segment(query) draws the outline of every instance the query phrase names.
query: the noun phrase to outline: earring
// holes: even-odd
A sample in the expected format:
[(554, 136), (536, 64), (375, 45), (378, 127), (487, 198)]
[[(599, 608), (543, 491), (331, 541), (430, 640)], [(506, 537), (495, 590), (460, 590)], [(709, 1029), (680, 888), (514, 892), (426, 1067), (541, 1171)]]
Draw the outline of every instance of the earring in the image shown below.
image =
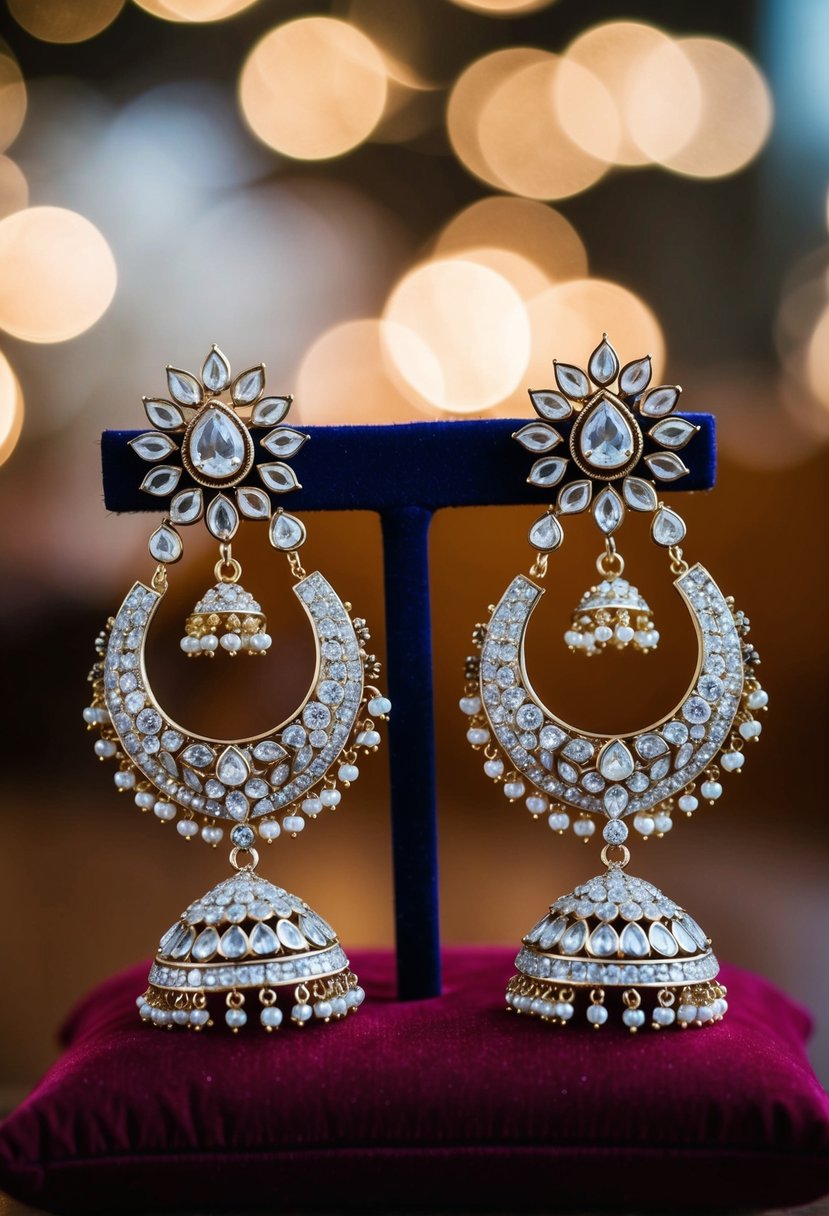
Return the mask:
[[(140, 485), (147, 494), (169, 500), (169, 513), (149, 539), (149, 553), (157, 564), (149, 584), (136, 582), (95, 643), (98, 657), (90, 676), (94, 696), (83, 717), (99, 736), (93, 748), (100, 759), (116, 761), (115, 788), (132, 793), (137, 806), (163, 822), (174, 821), (183, 841), (198, 837), (215, 848), (228, 826), (234, 874), (190, 905), (160, 941), (145, 993), (137, 1001), (142, 1019), (157, 1026), (181, 1025), (198, 1030), (211, 1022), (224, 998), (224, 1021), (235, 1032), (247, 1022), (246, 995), (258, 994), (259, 1022), (269, 1032), (284, 1020), (277, 994), (292, 991), (291, 1021), (341, 1019), (365, 998), (333, 929), (308, 904), (258, 875), (256, 839), (270, 844), (281, 834), (294, 837), (325, 809), (334, 809), (359, 775), (358, 756), (376, 750), (381, 740), (374, 720), (386, 718), (391, 704), (373, 684), (380, 666), (365, 648), (370, 633), (319, 571), (307, 574), (297, 553), (307, 537), (302, 522), (280, 508), (272, 512), (270, 496), (300, 487), (287, 462), (309, 438), (284, 424), (292, 398), (266, 395), (263, 364), (232, 378), (227, 358), (213, 346), (200, 377), (168, 367), (169, 400), (143, 400), (152, 429), (129, 441), (137, 455), (152, 466)], [(271, 643), (260, 604), (240, 585), (242, 569), (230, 546), (242, 520), (268, 520), (270, 544), (287, 556), (297, 595), (313, 630), (317, 654), (314, 681), (300, 708), (280, 725), (248, 739), (231, 741), (208, 738), (175, 723), (162, 707), (146, 673), (145, 648), (148, 632), (168, 587), (168, 568), (184, 555), (180, 527), (202, 520), (220, 546), (214, 581), (188, 617), (180, 647), (186, 655), (266, 655)]]
[[(602, 860), (607, 870), (556, 901), (524, 939), (506, 995), (508, 1008), (563, 1025), (578, 1015), (598, 1029), (615, 1009), (631, 1032), (643, 1026), (698, 1025), (720, 1020), (728, 1006), (710, 941), (691, 916), (647, 881), (627, 875), (629, 824), (642, 836), (666, 834), (678, 810), (691, 817), (703, 797), (712, 803), (722, 795), (721, 772), (741, 771), (745, 743), (760, 736), (761, 724), (754, 715), (769, 702), (754, 673), (760, 659), (746, 639), (749, 623), (700, 564), (688, 565), (679, 546), (687, 532), (680, 515), (660, 502), (653, 480), (671, 482), (689, 472), (677, 453), (698, 429), (674, 412), (681, 392), (677, 386), (652, 387), (649, 357), (622, 367), (606, 335), (584, 370), (556, 362), (557, 389), (530, 393), (539, 420), (522, 427), (513, 437), (537, 458), (528, 480), (550, 486), (577, 472), (528, 532), (536, 555), (528, 576), (518, 574), (473, 637), (478, 652), (467, 662), (462, 711), (470, 717), (467, 740), (485, 755), (484, 769), (512, 803), (521, 800), (536, 819), (543, 815), (559, 835), (569, 828), (586, 841), (594, 834), (596, 819), (604, 822)], [(680, 704), (654, 724), (629, 734), (605, 736), (575, 728), (545, 706), (534, 691), (525, 667), (525, 637), (530, 616), (540, 600), (550, 555), (562, 544), (566, 516), (589, 510), (606, 541), (598, 566), (605, 578), (587, 594), (577, 612), (580, 635), (565, 637), (570, 647), (592, 653), (609, 643), (625, 645), (640, 634), (638, 650), (652, 650), (652, 621), (646, 604), (622, 577), (623, 566), (614, 539), (629, 510), (649, 517), (651, 538), (667, 555), (673, 584), (696, 626), (698, 654), (693, 680)], [(567, 457), (545, 455), (566, 440), (553, 423), (569, 429)]]

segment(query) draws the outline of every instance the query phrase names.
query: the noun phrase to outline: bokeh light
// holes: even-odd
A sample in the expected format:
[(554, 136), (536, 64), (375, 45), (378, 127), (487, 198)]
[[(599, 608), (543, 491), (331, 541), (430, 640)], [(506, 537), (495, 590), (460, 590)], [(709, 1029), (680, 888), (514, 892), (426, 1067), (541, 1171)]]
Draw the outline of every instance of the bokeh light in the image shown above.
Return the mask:
[(0, 218), (22, 209), (27, 205), (29, 196), (28, 183), (24, 173), (16, 163), (7, 156), (0, 155)]
[(168, 21), (183, 23), (206, 23), (224, 20), (252, 6), (257, 0), (135, 0), (136, 4), (152, 15)]
[(19, 67), (14, 59), (0, 42), (0, 151), (6, 150), (20, 132), (26, 114), (27, 100), (26, 87)]
[(83, 0), (79, 3), (68, 3), (64, 0), (8, 0), (9, 10), (18, 23), (32, 36), (43, 41), (58, 43), (78, 43), (94, 37), (110, 25), (124, 6), (125, 0)]
[(813, 394), (825, 407), (829, 408), (829, 307), (826, 307), (820, 316), (808, 340), (806, 355), (806, 364), (809, 387)]
[(586, 247), (573, 225), (551, 206), (534, 200), (498, 195), (478, 200), (458, 213), (445, 225), (434, 243), (433, 252), (439, 254), (462, 253), (483, 247), (496, 248), (520, 257), (536, 265), (548, 283), (586, 276), (588, 265)]
[(243, 66), (239, 88), (241, 105), (245, 118), (256, 135), (272, 148), (295, 159), (316, 160), (340, 156), (367, 139), (379, 121), (385, 108), (388, 84), (384, 58), (371, 39), (350, 24), (328, 17), (308, 17), (289, 22), (271, 31), (254, 48)]
[(0, 351), (0, 466), (7, 460), (14, 450), (22, 429), (24, 413), (23, 396), (17, 379), (5, 355)]
[[(517, 387), (525, 372), (530, 352), (530, 327), (526, 309), (517, 291), (499, 274), (485, 266), (459, 259), (440, 259), (417, 266), (397, 284), (386, 305), (384, 320), (393, 323), (382, 332), (385, 349), (405, 385), (421, 399), (449, 413), (476, 413), (497, 404)], [(404, 339), (399, 327), (408, 332)]]
[(452, 0), (457, 6), (479, 12), (496, 17), (510, 17), (537, 11), (550, 6), (555, 0)]
[(336, 325), (321, 335), (305, 354), (296, 379), (297, 416), (305, 423), (313, 425), (331, 425), (404, 422), (438, 416), (438, 412), (424, 401), (418, 406), (402, 393), (391, 374), (383, 334), (390, 336), (398, 349), (406, 352), (407, 361), (423, 360), (424, 374), (431, 375), (433, 384), (440, 384), (440, 369), (424, 344), (411, 330), (372, 318), (363, 318)]
[[(577, 64), (569, 65), (565, 80), (560, 75), (561, 59), (549, 53), (540, 61), (513, 72), (491, 92), (480, 112), (477, 131), (480, 150), (488, 170), (488, 180), (517, 194), (536, 199), (559, 199), (579, 193), (595, 183), (607, 169), (609, 162), (587, 152), (572, 140), (562, 126), (555, 102), (564, 94), (572, 94), (575, 103), (592, 94), (601, 98), (603, 85), (591, 72)], [(585, 126), (593, 127), (594, 110), (590, 105)]]
[[(682, 38), (670, 47), (661, 46), (646, 56), (641, 74), (630, 91), (635, 136), (640, 146), (656, 161), (677, 173), (699, 177), (722, 177), (739, 171), (757, 155), (770, 134), (773, 116), (772, 98), (764, 76), (743, 51), (722, 40), (704, 37)], [(699, 111), (689, 98), (684, 102), (680, 85), (682, 73), (676, 60), (677, 53), (684, 56), (698, 83)]]
[(95, 323), (108, 307), (115, 292), (117, 277), (115, 261), (106, 240), (91, 222), (75, 212), (55, 207), (37, 207), (13, 213), (0, 222), (0, 327), (17, 337), (33, 342), (60, 342), (82, 333)]

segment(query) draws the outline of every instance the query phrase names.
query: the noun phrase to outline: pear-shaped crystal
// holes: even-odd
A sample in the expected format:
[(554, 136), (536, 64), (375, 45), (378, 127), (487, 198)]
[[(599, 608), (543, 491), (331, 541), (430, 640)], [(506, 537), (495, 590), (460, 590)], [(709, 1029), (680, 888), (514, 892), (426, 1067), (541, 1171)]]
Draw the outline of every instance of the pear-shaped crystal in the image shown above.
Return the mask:
[(626, 789), (620, 785), (611, 785), (605, 792), (603, 800), (606, 812), (611, 819), (618, 819), (623, 813), (628, 804), (629, 799), (629, 795)]
[(251, 424), (255, 426), (275, 426), (284, 418), (290, 407), (292, 400), (291, 396), (280, 396), (276, 397), (264, 397), (254, 405), (251, 416)]
[(590, 388), (587, 377), (582, 370), (572, 365), (555, 362), (554, 367), (556, 379), (559, 387), (566, 396), (572, 399), (581, 400), (589, 394)]
[(206, 524), (208, 529), (213, 536), (222, 541), (230, 540), (237, 530), (239, 523), (239, 517), (235, 507), (225, 495), (219, 494), (210, 504), (206, 513)]
[(260, 396), (264, 388), (265, 380), (264, 368), (261, 364), (244, 372), (234, 381), (231, 392), (233, 401), (238, 405), (251, 404)]
[(589, 480), (578, 480), (562, 488), (558, 495), (557, 504), (558, 511), (563, 514), (574, 514), (584, 511), (590, 504), (592, 493), (592, 486)]
[(686, 527), (680, 516), (668, 508), (662, 507), (654, 517), (651, 529), (652, 538), (658, 544), (664, 547), (669, 547), (680, 543), (686, 535)]
[(284, 551), (296, 550), (304, 543), (306, 536), (306, 530), (301, 521), (292, 515), (279, 511), (272, 518), (270, 529), (270, 539), (275, 548)]
[(229, 386), (231, 371), (228, 360), (218, 348), (214, 346), (203, 365), (202, 378), (205, 387), (212, 393), (220, 393)]
[(280, 944), (273, 930), (268, 925), (260, 923), (253, 928), (250, 934), (250, 946), (253, 953), (260, 956), (266, 956), (278, 953), (280, 949)]
[(144, 398), (144, 408), (150, 422), (161, 430), (173, 430), (184, 426), (184, 415), (178, 406), (163, 400), (150, 399)]
[(219, 936), (217, 931), (213, 926), (209, 926), (200, 932), (192, 948), (191, 955), (193, 960), (201, 962), (206, 961), (214, 956), (218, 949), (219, 943)]
[(170, 518), (173, 523), (188, 524), (195, 522), (200, 518), (203, 507), (202, 492), (200, 488), (182, 490), (172, 498), (170, 506)]
[(663, 446), (675, 450), (684, 447), (699, 430), (699, 427), (690, 423), (684, 418), (675, 417), (664, 419), (652, 427), (650, 433), (651, 437), (656, 440)]
[(219, 948), (222, 955), (230, 960), (244, 957), (248, 951), (248, 943), (246, 935), (238, 926), (234, 924), (222, 934)]
[(624, 394), (638, 394), (644, 391), (650, 382), (652, 372), (651, 357), (647, 356), (642, 359), (632, 362), (622, 369), (619, 382), (620, 392)]
[(649, 390), (642, 399), (640, 405), (641, 414), (651, 417), (661, 417), (669, 413), (677, 404), (681, 390), (678, 386), (658, 386)]
[(542, 552), (549, 552), (559, 547), (563, 538), (563, 531), (556, 518), (550, 514), (545, 514), (531, 526), (529, 533), (529, 540), (531, 545)]
[(165, 496), (174, 490), (181, 476), (181, 469), (171, 466), (162, 465), (154, 468), (148, 472), (141, 483), (140, 489), (155, 496)]
[(664, 957), (674, 957), (678, 951), (678, 946), (672, 935), (664, 925), (657, 921), (652, 924), (649, 931), (650, 944), (656, 952)]
[(166, 370), (169, 390), (175, 401), (187, 406), (196, 406), (201, 403), (203, 392), (201, 384), (194, 376), (187, 372), (168, 366)]
[(541, 417), (552, 420), (561, 420), (569, 417), (572, 412), (572, 404), (561, 394), (551, 390), (530, 390), (529, 394), (534, 408)]
[(224, 750), (219, 758), (216, 769), (216, 778), (226, 786), (234, 787), (243, 785), (250, 775), (250, 769), (246, 757), (234, 746), (230, 745)]
[(619, 946), (619, 939), (615, 930), (609, 924), (602, 924), (592, 932), (590, 939), (588, 949), (591, 954), (598, 957), (608, 957), (617, 953)]
[(241, 515), (250, 519), (266, 519), (270, 513), (270, 499), (264, 491), (254, 487), (239, 487), (236, 492), (236, 500)]
[(268, 488), (280, 494), (296, 488), (301, 488), (294, 472), (289, 466), (281, 462), (258, 465), (258, 469), (261, 479)]
[(262, 441), (262, 446), (274, 455), (286, 458), (294, 455), (308, 441), (309, 436), (290, 427), (278, 427), (268, 434)]
[(530, 423), (514, 433), (513, 438), (528, 451), (538, 453), (549, 451), (561, 442), (561, 436), (553, 427), (543, 422), (538, 423)]
[(593, 505), (593, 514), (597, 524), (605, 535), (609, 535), (617, 529), (621, 523), (624, 515), (624, 508), (621, 500), (612, 488), (606, 486), (597, 497)]
[(615, 378), (619, 370), (619, 361), (614, 349), (605, 336), (603, 340), (590, 357), (588, 368), (589, 373), (595, 384), (603, 386), (610, 384)]
[(174, 449), (175, 443), (166, 435), (155, 431), (144, 433), (129, 441), (129, 446), (144, 460), (148, 462), (154, 462), (162, 459)]
[(689, 954), (696, 953), (698, 947), (691, 936), (680, 921), (674, 921), (671, 927), (671, 930), (682, 951)]
[(620, 740), (615, 740), (605, 745), (600, 754), (597, 767), (602, 776), (613, 782), (623, 781), (630, 776), (634, 769), (634, 760), (626, 745)]
[(200, 743), (196, 743), (191, 745), (183, 752), (181, 757), (184, 762), (197, 768), (201, 769), (205, 768), (212, 763), (215, 758), (215, 754), (212, 749), (205, 745)]
[(664, 481), (673, 481), (686, 475), (689, 471), (686, 465), (678, 456), (671, 452), (664, 452), (646, 455), (645, 461), (655, 476)]
[(219, 482), (233, 481), (243, 474), (249, 462), (249, 452), (241, 424), (232, 417), (229, 412), (216, 406), (211, 406), (201, 413), (187, 438), (187, 454), (193, 467), (202, 478)]
[(623, 481), (623, 493), (625, 501), (632, 509), (640, 511), (652, 511), (656, 509), (658, 502), (656, 492), (650, 483), (640, 478), (629, 476)]
[(650, 948), (648, 940), (643, 930), (638, 924), (631, 922), (622, 931), (620, 941), (622, 951), (625, 956), (636, 958), (644, 958), (650, 954)]
[(297, 927), (290, 920), (278, 920), (276, 927), (276, 932), (280, 942), (288, 949), (297, 951), (306, 949), (308, 943)]
[(616, 469), (628, 464), (633, 455), (635, 444), (631, 427), (619, 409), (609, 401), (601, 401), (591, 408), (580, 430), (578, 440), (581, 456), (590, 466), (601, 469)]
[(575, 954), (583, 948), (587, 934), (587, 928), (586, 924), (583, 920), (579, 920), (569, 927), (561, 938), (559, 949), (560, 953), (571, 955)]
[(177, 561), (181, 558), (183, 549), (181, 539), (176, 531), (166, 525), (161, 525), (150, 537), (148, 546), (150, 554), (156, 561), (165, 564)]
[(527, 479), (528, 483), (544, 488), (552, 487), (560, 481), (566, 471), (567, 460), (560, 457), (545, 457), (535, 462)]

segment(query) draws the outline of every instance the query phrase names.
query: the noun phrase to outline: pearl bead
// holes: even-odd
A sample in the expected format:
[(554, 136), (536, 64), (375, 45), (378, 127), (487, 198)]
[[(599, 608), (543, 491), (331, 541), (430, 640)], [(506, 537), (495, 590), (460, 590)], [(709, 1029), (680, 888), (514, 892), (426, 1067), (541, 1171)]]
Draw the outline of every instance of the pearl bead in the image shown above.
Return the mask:
[(680, 1024), (690, 1024), (696, 1020), (697, 1012), (697, 1006), (690, 1004), (681, 1004), (677, 1010), (677, 1019)]
[(223, 829), (217, 826), (205, 825), (201, 830), (201, 837), (207, 844), (216, 845), (222, 840), (224, 833)]
[(697, 1020), (703, 1023), (713, 1020), (714, 1014), (713, 1008), (709, 1005), (702, 1005), (697, 1008)]
[(643, 631), (635, 631), (634, 636), (634, 643), (641, 648), (647, 648), (647, 633)]
[(593, 1004), (586, 1010), (586, 1015), (587, 1019), (591, 1024), (599, 1026), (605, 1024), (608, 1018), (608, 1011), (603, 1005)]
[(672, 829), (673, 823), (671, 817), (665, 814), (657, 814), (653, 819), (655, 831), (664, 834), (668, 832)]
[(310, 1005), (306, 1004), (298, 1004), (293, 1006), (291, 1015), (293, 1020), (299, 1023), (303, 1023), (309, 1020), (313, 1016), (313, 1011)]
[(134, 773), (130, 771), (120, 771), (115, 773), (113, 778), (115, 786), (121, 790), (125, 790), (133, 788), (136, 782), (136, 778)]
[(729, 772), (738, 770), (744, 765), (744, 757), (742, 753), (732, 751), (723, 753), (721, 760), (722, 767)]
[(653, 817), (646, 815), (637, 814), (634, 819), (634, 827), (642, 836), (649, 836), (655, 831), (655, 822)]
[(174, 805), (164, 801), (160, 800), (155, 803), (153, 810), (156, 817), (162, 821), (172, 821), (176, 816), (176, 809)]
[(156, 800), (155, 794), (150, 791), (140, 791), (135, 794), (134, 801), (138, 808), (147, 809), (153, 806)]
[(266, 633), (256, 633), (251, 636), (249, 643), (251, 649), (258, 652), (263, 652), (270, 648), (272, 641), (271, 637)]
[(640, 1009), (636, 1009), (626, 1008), (623, 1012), (622, 1017), (623, 1023), (630, 1028), (634, 1029), (642, 1025), (645, 1019), (645, 1013)]
[(666, 1026), (670, 1025), (674, 1022), (676, 1015), (673, 1008), (658, 1006), (653, 1010), (652, 1019), (658, 1026)]
[(200, 642), (197, 637), (186, 635), (180, 641), (181, 650), (186, 653), (191, 654), (200, 650)]
[(262, 1009), (260, 1015), (260, 1022), (265, 1027), (275, 1028), (279, 1026), (284, 1018), (281, 1010), (275, 1004)]
[(762, 731), (762, 724), (754, 719), (740, 723), (738, 728), (739, 734), (746, 740), (750, 740), (759, 737)]
[(372, 698), (368, 703), (367, 707), (369, 714), (375, 717), (380, 717), (388, 715), (391, 709), (391, 702), (386, 696), (380, 696)]
[(189, 1021), (189, 1011), (184, 1009), (178, 1009), (173, 1012), (173, 1022), (177, 1025), (186, 1025)]
[(498, 759), (490, 759), (485, 762), (483, 767), (486, 775), (492, 779), (496, 779), (502, 776), (504, 771), (504, 764), (502, 760)]
[(605, 643), (611, 640), (613, 636), (613, 630), (609, 627), (605, 625), (599, 625), (595, 631), (595, 637), (596, 641)]
[(305, 824), (305, 820), (298, 816), (289, 815), (284, 817), (282, 822), (282, 826), (285, 831), (292, 834), (298, 834), (304, 830)]
[(94, 751), (95, 755), (101, 758), (110, 758), (115, 755), (117, 749), (115, 743), (110, 740), (97, 740), (94, 745)]
[(323, 809), (323, 804), (320, 798), (316, 797), (310, 797), (303, 800), (302, 805), (303, 812), (307, 815), (313, 817), (320, 813)]
[(698, 800), (694, 795), (684, 794), (678, 800), (678, 806), (680, 810), (686, 813), (693, 813), (699, 806)]
[(504, 783), (503, 788), (504, 795), (511, 800), (515, 800), (522, 797), (525, 792), (525, 785), (521, 780)]
[(355, 1006), (359, 1006), (364, 1002), (366, 994), (363, 988), (358, 985), (352, 990), (353, 992)]
[(192, 1025), (197, 1026), (205, 1025), (209, 1020), (209, 1012), (205, 1009), (197, 1009), (190, 1012), (190, 1021)]
[(334, 1015), (342, 1017), (347, 1013), (349, 1006), (347, 1000), (343, 997), (336, 997), (331, 1002), (331, 1007)]
[(329, 808), (336, 807), (340, 802), (342, 797), (340, 791), (335, 789), (324, 789), (319, 793), (319, 798), (323, 806)]
[(616, 627), (616, 638), (623, 644), (629, 643), (634, 638), (634, 630), (628, 626), (620, 626), (622, 625)]
[(555, 1016), (565, 1021), (570, 1020), (574, 1014), (574, 1006), (568, 1002), (557, 1002), (554, 1007)]
[(747, 701), (748, 708), (752, 710), (761, 709), (768, 705), (769, 697), (767, 692), (761, 688), (749, 694)]
[(707, 781), (701, 784), (700, 791), (703, 797), (710, 802), (716, 801), (723, 794), (723, 787), (719, 782), (713, 781)]
[(470, 728), (466, 733), (467, 740), (470, 744), (478, 746), (484, 745), (490, 741), (490, 734), (488, 730), (483, 728)]
[(567, 630), (564, 634), (564, 642), (570, 647), (577, 648), (581, 643), (582, 639), (581, 634), (573, 630)]
[(226, 650), (232, 653), (238, 652), (241, 647), (241, 637), (237, 634), (232, 632), (223, 635), (220, 640), (220, 645)]
[(278, 837), (281, 833), (281, 827), (275, 820), (265, 820), (259, 824), (258, 831), (263, 840), (269, 841)]
[(480, 712), (481, 708), (481, 699), (477, 696), (465, 696), (460, 699), (459, 706), (462, 712), (470, 716), (474, 715)]
[(372, 748), (378, 746), (381, 741), (381, 736), (376, 730), (366, 730), (359, 734), (356, 741), (357, 745)]
[(177, 823), (176, 828), (179, 835), (186, 839), (194, 836), (198, 834), (198, 826), (193, 820), (183, 819)]
[(592, 836), (595, 831), (595, 823), (590, 819), (577, 819), (573, 825), (573, 830), (575, 835), (581, 838), (587, 838)]
[(560, 832), (566, 831), (570, 824), (570, 818), (568, 814), (564, 812), (553, 812), (548, 817), (548, 825), (552, 830)]
[(95, 708), (91, 707), (86, 707), (83, 711), (83, 720), (88, 724), (95, 724), (97, 720), (97, 714)]
[(227, 1024), (231, 1029), (236, 1030), (245, 1025), (247, 1021), (247, 1013), (242, 1009), (229, 1008), (225, 1014), (225, 1020)]
[(656, 630), (652, 630), (647, 633), (647, 643), (649, 648), (655, 648), (660, 639), (660, 633)]
[(340, 766), (338, 773), (338, 779), (347, 785), (357, 780), (359, 776), (359, 768), (355, 765), (346, 763)]
[(217, 650), (219, 643), (218, 639), (212, 634), (206, 634), (200, 639), (199, 644), (200, 650), (207, 652), (213, 652)]
[(529, 812), (536, 816), (546, 812), (548, 808), (548, 803), (545, 797), (535, 795), (531, 795), (526, 798), (525, 804)]
[(333, 1012), (332, 1004), (327, 1001), (318, 1001), (314, 1007), (314, 1013), (317, 1018), (324, 1020), (329, 1018), (332, 1016)]

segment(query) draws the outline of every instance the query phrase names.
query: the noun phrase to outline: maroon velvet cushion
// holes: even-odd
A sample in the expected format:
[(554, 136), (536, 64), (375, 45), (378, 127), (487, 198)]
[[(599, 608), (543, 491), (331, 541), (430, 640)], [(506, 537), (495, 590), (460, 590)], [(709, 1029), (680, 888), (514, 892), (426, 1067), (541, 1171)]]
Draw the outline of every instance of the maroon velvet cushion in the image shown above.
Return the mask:
[(151, 1029), (138, 1021), (133, 998), (143, 989), (146, 965), (115, 976), (81, 1002), (66, 1024), (66, 1051), (26, 1102), (0, 1127), (0, 1187), (30, 1204), (64, 1212), (226, 1208), (238, 1210), (544, 1210), (610, 1207), (658, 1211), (766, 1207), (809, 1201), (829, 1189), (829, 1104), (803, 1052), (809, 1016), (769, 984), (736, 968), (723, 968), (731, 1008), (724, 1023), (703, 1029), (630, 1035), (620, 1028), (554, 1027), (504, 1012), (502, 994), (514, 951), (478, 950), (446, 952), (444, 997), (406, 1005), (394, 1001), (394, 960), (389, 953), (360, 953), (352, 960), (369, 997), (358, 1016), (329, 1026), (284, 1027), (272, 1037), (251, 1026), (236, 1037), (217, 1027), (199, 1035)]

